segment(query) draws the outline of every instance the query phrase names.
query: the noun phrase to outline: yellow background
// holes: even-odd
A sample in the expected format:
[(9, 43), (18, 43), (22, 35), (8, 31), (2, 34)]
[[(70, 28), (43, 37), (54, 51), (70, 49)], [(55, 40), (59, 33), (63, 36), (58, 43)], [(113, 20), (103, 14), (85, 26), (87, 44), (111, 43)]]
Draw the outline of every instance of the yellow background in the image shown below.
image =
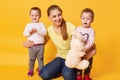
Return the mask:
[[(29, 15), (29, 11), (31, 7), (36, 6), (40, 7), (42, 11), (42, 16), (40, 20), (41, 21), (48, 27), (52, 23), (48, 20), (46, 12), (48, 7), (52, 4), (56, 4), (60, 6), (63, 10), (63, 15), (66, 21), (69, 21), (76, 25), (76, 26), (81, 25), (80, 18), (80, 14), (81, 10), (87, 7), (93, 9), (95, 13), (95, 19), (92, 25), (95, 30), (96, 34), (96, 38), (95, 41), (97, 45), (97, 53), (94, 57), (94, 61), (93, 66), (91, 73), (91, 77), (95, 80), (119, 80), (120, 78), (120, 46), (120, 17), (120, 11), (119, 7), (120, 3), (120, 0), (1, 0), (0, 3), (0, 80), (41, 80), (40, 76), (39, 78), (38, 76), (36, 71), (35, 70), (35, 74), (32, 78), (26, 76), (28, 69), (28, 53), (27, 48), (22, 47), (22, 43), (27, 39), (22, 35), (25, 26), (30, 20)], [(55, 48), (52, 44), (50, 40), (47, 45), (45, 47), (45, 63), (46, 63), (52, 60), (55, 56)], [(54, 79), (57, 80), (63, 80), (62, 76), (61, 78)], [(35, 68), (37, 67), (37, 63), (36, 62)]]

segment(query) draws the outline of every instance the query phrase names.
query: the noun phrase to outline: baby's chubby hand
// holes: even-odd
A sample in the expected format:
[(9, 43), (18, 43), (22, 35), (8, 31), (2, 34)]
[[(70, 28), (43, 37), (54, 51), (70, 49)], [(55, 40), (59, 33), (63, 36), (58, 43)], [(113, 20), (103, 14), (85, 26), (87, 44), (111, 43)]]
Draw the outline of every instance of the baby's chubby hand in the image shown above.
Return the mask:
[(37, 31), (37, 29), (36, 28), (32, 28), (30, 31), (30, 34), (36, 33)]

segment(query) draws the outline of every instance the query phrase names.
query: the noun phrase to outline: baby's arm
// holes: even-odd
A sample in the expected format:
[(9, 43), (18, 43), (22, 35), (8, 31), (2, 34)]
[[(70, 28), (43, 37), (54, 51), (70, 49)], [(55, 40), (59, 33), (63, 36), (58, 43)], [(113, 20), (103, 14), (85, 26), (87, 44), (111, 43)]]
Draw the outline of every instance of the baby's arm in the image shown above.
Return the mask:
[(43, 23), (41, 23), (40, 27), (37, 31), (37, 35), (38, 34), (41, 36), (46, 36), (47, 35), (47, 31)]
[(86, 42), (84, 50), (85, 52), (92, 48), (94, 44), (95, 34), (93, 29), (91, 29), (88, 34), (89, 36), (87, 42)]
[(93, 29), (92, 28), (90, 34), (89, 32), (89, 37), (87, 43), (86, 41), (85, 48), (82, 50), (86, 52), (85, 56), (83, 58), (87, 60), (88, 60), (93, 57), (96, 53), (96, 46), (94, 42), (95, 34)]
[(83, 57), (83, 59), (88, 60), (93, 57), (96, 53), (96, 45), (94, 44), (91, 50), (90, 48)]
[(29, 31), (29, 27), (28, 23), (25, 27), (23, 34), (24, 36), (29, 37), (30, 35)]
[(28, 37), (37, 32), (37, 29), (35, 28), (31, 28), (33, 27), (29, 24), (27, 24), (23, 33), (23, 35)]

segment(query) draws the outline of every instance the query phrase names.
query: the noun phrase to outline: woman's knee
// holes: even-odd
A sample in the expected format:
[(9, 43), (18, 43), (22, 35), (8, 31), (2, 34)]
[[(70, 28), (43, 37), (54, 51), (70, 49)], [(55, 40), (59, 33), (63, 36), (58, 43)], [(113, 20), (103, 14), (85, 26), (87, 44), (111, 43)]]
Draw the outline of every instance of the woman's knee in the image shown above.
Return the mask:
[(75, 80), (76, 74), (77, 72), (73, 70), (71, 71), (72, 70), (68, 71), (70, 70), (66, 71), (63, 71), (62, 74), (65, 80)]
[(47, 71), (43, 70), (45, 71), (41, 71), (39, 74), (42, 79), (49, 79), (49, 75)]

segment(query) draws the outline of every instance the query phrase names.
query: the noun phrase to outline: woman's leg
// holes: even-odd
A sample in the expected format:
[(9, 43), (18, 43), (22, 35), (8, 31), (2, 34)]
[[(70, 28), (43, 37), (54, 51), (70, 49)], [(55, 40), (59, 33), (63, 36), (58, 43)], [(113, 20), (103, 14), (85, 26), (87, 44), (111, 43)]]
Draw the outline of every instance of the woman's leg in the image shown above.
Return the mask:
[(49, 63), (44, 67), (43, 68), (40, 73), (41, 78), (45, 80), (49, 80), (56, 77), (59, 73), (60, 74), (64, 65), (65, 60), (61, 58), (57, 57), (54, 59), (54, 60)]
[(64, 78), (64, 80), (76, 80), (76, 73), (77, 73), (76, 69), (72, 68), (69, 68), (65, 66), (64, 67), (62, 70), (62, 74)]

